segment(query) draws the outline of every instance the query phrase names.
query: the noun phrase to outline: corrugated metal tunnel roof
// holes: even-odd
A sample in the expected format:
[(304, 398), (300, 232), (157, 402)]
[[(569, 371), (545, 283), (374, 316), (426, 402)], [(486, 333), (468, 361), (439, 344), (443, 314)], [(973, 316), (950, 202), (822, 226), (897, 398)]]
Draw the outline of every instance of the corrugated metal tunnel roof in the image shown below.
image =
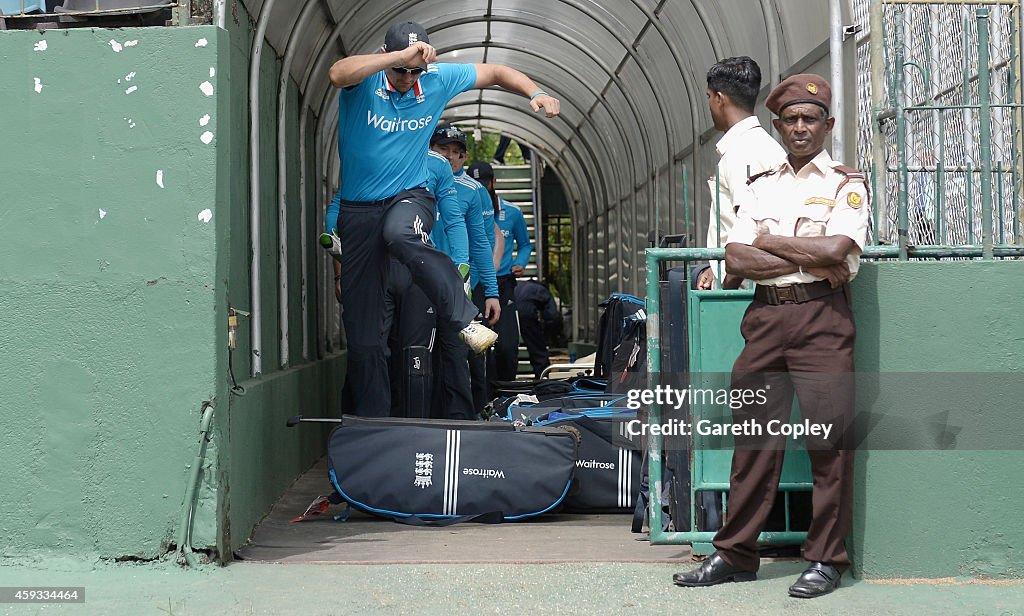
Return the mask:
[[(766, 83), (828, 41), (828, 3), (802, 0), (449, 0), (242, 0), (254, 19), (267, 19), (266, 39), (282, 57), (290, 50), (294, 58), (290, 70), (306, 105), (319, 119), (319, 133), (325, 147), (333, 142), (337, 119), (336, 92), (326, 77), (329, 66), (343, 55), (371, 53), (380, 45), (387, 27), (396, 20), (420, 21), (427, 29), (441, 61), (501, 63), (516, 67), (563, 101), (562, 115), (551, 121), (532, 113), (519, 97), (497, 89), (469, 91), (452, 100), (444, 117), (462, 124), (508, 134), (534, 148), (563, 181), (578, 220), (586, 221), (618, 203), (631, 201), (655, 179), (691, 155), (695, 138), (712, 127), (704, 96), (706, 69), (719, 57), (750, 54), (763, 68)], [(659, 199), (675, 204), (680, 189), (670, 180)], [(698, 160), (693, 162), (695, 174), (707, 175)]]

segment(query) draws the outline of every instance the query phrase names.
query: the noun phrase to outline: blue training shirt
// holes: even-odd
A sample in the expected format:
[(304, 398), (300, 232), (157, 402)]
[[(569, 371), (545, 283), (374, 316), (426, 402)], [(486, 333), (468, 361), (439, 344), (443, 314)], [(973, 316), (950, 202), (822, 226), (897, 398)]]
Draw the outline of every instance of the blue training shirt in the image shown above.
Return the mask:
[[(465, 220), (459, 210), (459, 201), (455, 188), (450, 164), (445, 158), (431, 151), (427, 163), (427, 180), (425, 186), (435, 197), (435, 210), (438, 223), (434, 225), (430, 236), (436, 247), (452, 257), (456, 263), (469, 263), (468, 241)], [(330, 233), (336, 232), (342, 191), (338, 190), (327, 209), (325, 217), (325, 232)], [(453, 253), (447, 249), (447, 237), (463, 238), (456, 244), (462, 248)], [(439, 233), (436, 240), (445, 241), (444, 247), (435, 240), (435, 233)]]
[[(445, 157), (433, 151), (428, 151), (427, 157), (428, 179), (428, 188), (434, 192), (437, 199), (435, 214), (436, 220), (430, 235), (431, 240), (435, 247), (445, 253), (457, 264), (470, 263), (469, 243), (465, 207), (457, 192), (450, 163)], [(443, 199), (440, 190), (444, 190), (445, 195)], [(443, 184), (444, 188), (434, 188)]]
[[(494, 229), (493, 224), (493, 210), (488, 192), (480, 183), (461, 170), (454, 177), (454, 184), (460, 200), (464, 204), (469, 243), (472, 286), (483, 283), (485, 297), (498, 297), (498, 288), (494, 269), (493, 256)], [(487, 232), (488, 228), (491, 232), (489, 239)]]
[[(504, 252), (497, 272), (498, 276), (510, 275), (513, 265), (527, 266), (532, 249), (532, 244), (528, 234), (524, 216), (518, 207), (504, 200), (499, 198), (500, 210), (496, 222), (505, 240)], [(513, 260), (513, 239), (515, 243), (516, 256)]]
[(472, 64), (435, 63), (430, 65), (408, 92), (401, 94), (394, 90), (383, 71), (371, 75), (358, 84), (339, 91), (338, 149), (341, 161), (340, 183), (342, 199), (350, 201), (374, 201), (388, 198), (408, 189), (424, 186), (427, 178), (425, 153), (428, 149), (430, 137), (445, 107), (452, 97), (473, 88), (476, 81), (476, 70)]

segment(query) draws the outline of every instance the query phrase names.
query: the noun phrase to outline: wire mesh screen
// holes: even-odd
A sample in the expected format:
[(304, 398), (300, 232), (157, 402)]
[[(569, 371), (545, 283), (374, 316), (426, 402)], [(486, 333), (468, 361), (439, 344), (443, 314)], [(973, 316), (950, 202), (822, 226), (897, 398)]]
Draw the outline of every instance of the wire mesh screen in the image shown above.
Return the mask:
[[(981, 245), (984, 213), (990, 207), (994, 244), (1020, 244), (1021, 132), (1019, 47), (1020, 3), (881, 2), (881, 32), (870, 32), (870, 0), (854, 0), (854, 16), (863, 29), (858, 42), (858, 152), (861, 166), (873, 170), (877, 209), (874, 231), (878, 243), (895, 244), (899, 241), (899, 207), (906, 206), (906, 231), (908, 244)], [(883, 60), (882, 91), (873, 98), (871, 75), (871, 44)], [(987, 68), (981, 65), (987, 54)]]

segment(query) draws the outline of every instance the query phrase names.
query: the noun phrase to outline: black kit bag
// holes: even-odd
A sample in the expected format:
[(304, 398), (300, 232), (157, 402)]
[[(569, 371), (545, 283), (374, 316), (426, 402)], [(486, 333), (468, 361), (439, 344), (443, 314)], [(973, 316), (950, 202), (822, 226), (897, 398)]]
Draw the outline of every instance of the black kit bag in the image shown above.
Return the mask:
[(639, 298), (628, 294), (614, 293), (605, 301), (598, 305), (605, 309), (600, 318), (598, 326), (598, 336), (595, 365), (595, 377), (608, 379), (612, 373), (612, 365), (616, 348), (619, 344), (626, 329), (630, 317), (645, 310), (645, 302)]
[(570, 489), (578, 452), (579, 434), (568, 429), (536, 427), (518, 428), (503, 422), (420, 420), (343, 416), (341, 425), (333, 430), (328, 441), (329, 478), (340, 496), (358, 510), (412, 524), (446, 524), (473, 520), (492, 523), (528, 519), (559, 507)]
[(580, 431), (581, 439), (573, 486), (565, 500), (566, 511), (597, 513), (627, 513), (633, 511), (640, 491), (642, 460), (638, 437), (632, 437), (627, 428), (628, 422), (636, 419), (636, 412), (629, 409), (605, 407), (601, 409), (582, 409), (553, 412), (541, 419), (537, 424), (550, 426), (571, 425)]
[(625, 318), (620, 338), (615, 347), (608, 377), (607, 392), (625, 394), (632, 390), (642, 390), (647, 388), (648, 384), (646, 326), (647, 328), (647, 316), (645, 310), (641, 309)]

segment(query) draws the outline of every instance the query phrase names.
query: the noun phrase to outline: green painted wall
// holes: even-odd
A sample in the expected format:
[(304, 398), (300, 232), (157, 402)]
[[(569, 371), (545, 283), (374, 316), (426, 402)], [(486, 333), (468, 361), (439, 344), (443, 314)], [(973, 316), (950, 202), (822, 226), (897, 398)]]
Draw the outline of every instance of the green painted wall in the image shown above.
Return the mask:
[[(278, 251), (277, 99), (281, 66), (278, 50), (266, 45), (260, 60), (260, 187), (262, 306), (262, 377), (250, 379), (250, 321), (241, 317), (237, 350), (233, 354), (234, 373), (246, 392), (243, 397), (228, 394), (227, 380), (221, 380), (221, 397), (230, 403), (218, 408), (217, 423), (220, 449), (218, 549), (224, 559), (247, 540), (254, 527), (299, 474), (307, 469), (323, 454), (327, 430), (306, 424), (289, 430), (284, 425), (290, 415), (338, 416), (345, 354), (318, 355), (316, 281), (312, 273), (307, 284), (310, 326), (310, 359), (302, 359), (301, 278), (298, 130), (299, 114), (297, 85), (289, 79), (287, 126), (287, 199), (289, 311), (289, 367), (280, 366)], [(225, 282), (224, 314), (228, 303), (243, 310), (251, 310), (249, 269), (250, 257), (250, 152), (249, 145), (250, 109), (248, 89), (250, 55), (255, 26), (242, 4), (237, 5), (237, 17), (227, 16), (223, 59), (229, 85), (220, 100), (229, 119), (222, 162), (224, 172), (218, 178), (223, 203), (230, 203), (230, 232), (218, 242), (228, 262), (228, 271), (219, 279)], [(307, 155), (307, 203), (316, 203), (312, 154)], [(312, 242), (307, 256), (311, 269), (321, 262), (323, 255)], [(315, 238), (315, 209), (307, 211), (307, 238)], [(312, 133), (307, 133), (307, 146), (313, 147)], [(227, 374), (226, 359), (221, 374)]]
[[(190, 471), (199, 443), (198, 426), (202, 401), (216, 401), (215, 429), (206, 458), (192, 545), (217, 548), (226, 559), (294, 479), (323, 453), (325, 429), (284, 429), (288, 415), (337, 415), (345, 354), (318, 355), (315, 278), (310, 283), (311, 358), (302, 359), (297, 146), (298, 88), (290, 82), (288, 184), (290, 366), (279, 362), (276, 101), (280, 63), (275, 50), (266, 47), (261, 65), (263, 346), (263, 377), (250, 379), (250, 326), (242, 317), (232, 365), (246, 395), (230, 395), (226, 316), (229, 305), (249, 311), (249, 161), (248, 66), (253, 26), (240, 4), (237, 22), (229, 16), (226, 32), (210, 27), (0, 32), (0, 106), (5, 122), (0, 160), (4, 191), (0, 204), (0, 404), (8, 425), (0, 439), (0, 466), (11, 470), (0, 479), (0, 494), (21, 496), (0, 501), (0, 554), (11, 559), (49, 551), (81, 555), (157, 557), (173, 542)], [(310, 247), (311, 268), (323, 257)], [(199, 86), (206, 81), (213, 87), (209, 97)], [(315, 217), (310, 211), (308, 231), (313, 234)]]
[[(178, 29), (67, 30), (0, 32), (0, 107), (4, 120), (0, 165), (3, 181), (0, 216), (0, 400), (6, 421), (1, 440), (0, 554), (16, 557), (29, 550), (152, 557), (161, 553), (173, 534), (198, 442), (199, 406), (219, 390), (217, 240), (227, 219), (215, 199), (219, 141), (203, 144), (201, 134), (218, 132), (218, 99), (223, 77), (209, 74), (218, 64), (217, 31), (210, 27)], [(196, 544), (213, 544), (215, 505), (207, 489), (197, 519)], [(203, 82), (213, 85), (213, 97), (200, 90)], [(200, 117), (210, 114), (209, 125), (200, 127)], [(206, 223), (200, 216), (206, 209), (213, 215)]]
[[(965, 577), (1021, 577), (1024, 573), (1024, 517), (1024, 480), (1018, 470), (1024, 465), (1024, 451), (859, 451), (852, 550), (858, 574), (866, 578)], [(1015, 306), (1024, 295), (1024, 262), (916, 262), (865, 264), (853, 287), (858, 327), (857, 359), (859, 372), (1001, 373), (1018, 383), (1024, 374), (1024, 322)], [(914, 392), (906, 391), (904, 406), (897, 399), (886, 411), (897, 416), (903, 408), (914, 408)], [(1017, 400), (1016, 412), (1024, 404)]]

